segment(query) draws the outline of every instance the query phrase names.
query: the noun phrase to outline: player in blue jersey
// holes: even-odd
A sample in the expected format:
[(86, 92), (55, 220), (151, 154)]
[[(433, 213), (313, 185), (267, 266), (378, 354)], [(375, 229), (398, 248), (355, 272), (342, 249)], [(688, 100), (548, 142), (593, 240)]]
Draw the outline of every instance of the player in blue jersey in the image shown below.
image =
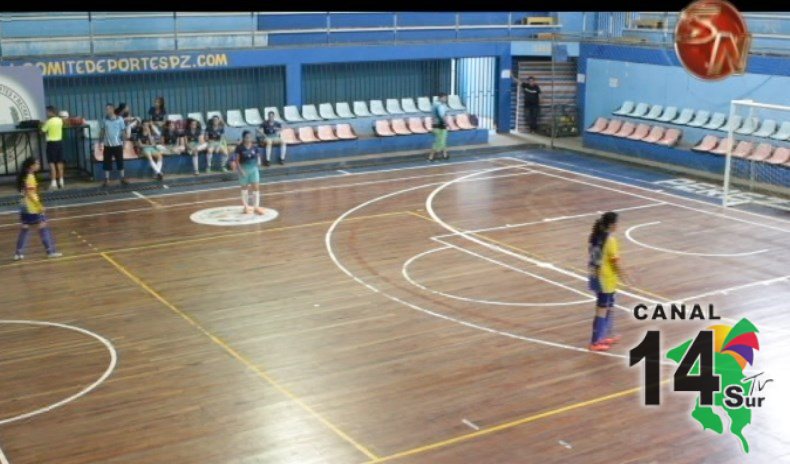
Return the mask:
[[(264, 215), (264, 210), (260, 206), (260, 193), (259, 189), (260, 181), (260, 177), (259, 166), (261, 154), (261, 149), (253, 141), (253, 134), (249, 131), (244, 131), (242, 135), (243, 139), (241, 143), (237, 146), (231, 161), (234, 169), (238, 172), (240, 184), (242, 188), (241, 193), (242, 203), (244, 207), (243, 214), (250, 214), (254, 211), (257, 214)], [(254, 201), (249, 201), (250, 195)]]

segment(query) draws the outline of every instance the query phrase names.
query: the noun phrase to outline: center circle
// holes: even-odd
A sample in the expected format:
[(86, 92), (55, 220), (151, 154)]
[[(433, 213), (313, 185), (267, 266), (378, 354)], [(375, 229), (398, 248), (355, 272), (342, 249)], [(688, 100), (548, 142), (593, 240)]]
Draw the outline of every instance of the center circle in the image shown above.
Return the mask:
[(192, 214), (189, 218), (194, 222), (200, 224), (216, 226), (241, 226), (257, 224), (268, 222), (277, 218), (279, 214), (276, 210), (269, 208), (264, 208), (263, 214), (244, 214), (242, 206), (224, 206), (200, 210)]

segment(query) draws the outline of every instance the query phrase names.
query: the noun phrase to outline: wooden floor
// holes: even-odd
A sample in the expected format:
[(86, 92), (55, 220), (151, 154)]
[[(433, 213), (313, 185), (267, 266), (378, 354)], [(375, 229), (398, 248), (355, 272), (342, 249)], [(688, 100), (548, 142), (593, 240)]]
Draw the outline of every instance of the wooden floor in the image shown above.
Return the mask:
[[(790, 462), (790, 364), (790, 267), (790, 222), (741, 212), (510, 158), (503, 158), (263, 185), (265, 205), (280, 212), (277, 220), (256, 226), (215, 227), (191, 223), (189, 215), (202, 208), (238, 204), (237, 187), (51, 210), (53, 230), (65, 258), (46, 262), (35, 236), (25, 263), (0, 263), (4, 292), (0, 315), (0, 462), (13, 464), (154, 463), (692, 463)], [(660, 408), (642, 407), (641, 367), (629, 368), (625, 356), (649, 328), (662, 330), (662, 349), (674, 346), (708, 325), (704, 322), (639, 322), (623, 310), (616, 317), (624, 341), (608, 355), (586, 352), (593, 307), (584, 276), (586, 237), (599, 210), (622, 209), (619, 234), (624, 262), (638, 281), (619, 296), (618, 304), (630, 309), (638, 300), (714, 303), (718, 313), (733, 320), (747, 315), (761, 330), (755, 367), (777, 381), (767, 389), (768, 402), (745, 431), (753, 451), (745, 456), (735, 436), (704, 431), (689, 417), (692, 394), (672, 393), (665, 384)], [(17, 231), (15, 214), (0, 216), (0, 250), (12, 250)]]

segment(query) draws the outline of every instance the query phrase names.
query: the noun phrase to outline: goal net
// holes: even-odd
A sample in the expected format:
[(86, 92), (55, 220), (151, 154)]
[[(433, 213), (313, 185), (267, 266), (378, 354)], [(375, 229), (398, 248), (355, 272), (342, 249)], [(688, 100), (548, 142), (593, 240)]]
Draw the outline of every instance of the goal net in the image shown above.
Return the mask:
[(718, 130), (725, 130), (726, 137), (720, 143), (726, 154), (723, 195), (723, 206), (733, 206), (748, 203), (753, 203), (790, 210), (790, 106), (786, 106), (755, 102), (750, 100), (732, 100), (730, 107), (730, 113), (723, 127)]

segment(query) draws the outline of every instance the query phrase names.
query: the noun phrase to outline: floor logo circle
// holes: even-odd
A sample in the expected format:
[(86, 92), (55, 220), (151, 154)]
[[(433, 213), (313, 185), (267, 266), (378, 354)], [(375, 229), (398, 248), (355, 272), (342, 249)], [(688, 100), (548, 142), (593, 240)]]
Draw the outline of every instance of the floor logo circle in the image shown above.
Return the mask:
[(192, 214), (190, 218), (193, 222), (206, 225), (221, 226), (238, 226), (258, 224), (270, 221), (278, 217), (279, 213), (275, 210), (270, 208), (264, 208), (264, 214), (244, 214), (241, 206), (225, 206), (200, 210)]

